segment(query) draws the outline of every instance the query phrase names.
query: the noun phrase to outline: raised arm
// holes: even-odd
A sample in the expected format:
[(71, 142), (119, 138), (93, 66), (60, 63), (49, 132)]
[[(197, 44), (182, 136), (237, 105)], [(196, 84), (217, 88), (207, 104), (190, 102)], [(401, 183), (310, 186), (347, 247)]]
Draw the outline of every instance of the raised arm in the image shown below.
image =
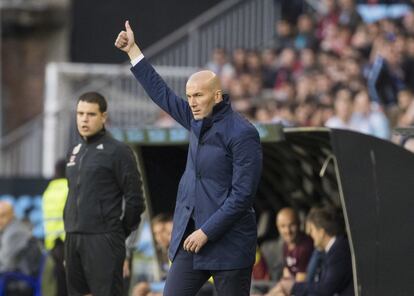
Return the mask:
[(183, 126), (188, 129), (190, 128), (192, 116), (191, 111), (186, 100), (182, 99), (173, 92), (150, 64), (146, 60), (137, 44), (136, 45), (134, 34), (130, 26), (128, 20), (125, 23), (125, 30), (120, 32), (115, 42), (115, 46), (126, 53), (127, 53), (133, 65), (131, 71), (153, 101), (165, 111), (169, 114), (179, 123)]

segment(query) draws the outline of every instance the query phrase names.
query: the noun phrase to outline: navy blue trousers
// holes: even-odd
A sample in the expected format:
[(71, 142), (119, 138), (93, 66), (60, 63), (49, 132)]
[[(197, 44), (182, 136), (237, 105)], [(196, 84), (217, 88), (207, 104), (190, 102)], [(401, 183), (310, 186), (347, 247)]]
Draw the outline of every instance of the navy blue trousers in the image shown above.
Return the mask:
[[(163, 295), (166, 296), (195, 296), (205, 282), (212, 276), (214, 280), (214, 283), (218, 296), (246, 296), (250, 295), (250, 290), (252, 267), (230, 270), (193, 270), (193, 254), (184, 250), (181, 246), (169, 270), (167, 277)], [(194, 226), (189, 223), (186, 233), (184, 236), (183, 240), (191, 233)]]

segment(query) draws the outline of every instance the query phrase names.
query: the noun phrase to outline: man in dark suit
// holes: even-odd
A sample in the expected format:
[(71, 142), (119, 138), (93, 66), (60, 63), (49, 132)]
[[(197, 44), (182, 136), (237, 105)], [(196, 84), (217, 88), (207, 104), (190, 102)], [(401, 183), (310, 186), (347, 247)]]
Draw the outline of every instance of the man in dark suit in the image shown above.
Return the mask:
[(345, 236), (341, 234), (341, 221), (338, 217), (337, 212), (333, 209), (325, 207), (326, 208), (314, 208), (310, 211), (307, 219), (310, 235), (313, 239), (315, 248), (323, 252), (323, 256), (320, 271), (314, 275), (314, 278), (306, 282), (299, 283), (295, 283), (292, 290), (292, 295), (299, 296), (330, 296), (334, 295), (347, 296), (355, 295), (354, 294), (352, 266), (350, 249), (348, 240)]
[(178, 188), (176, 207), (174, 212), (172, 238), (169, 248), (169, 257), (172, 262), (167, 278), (163, 295), (193, 296), (212, 275), (218, 295), (235, 296), (249, 295), (252, 267), (255, 260), (257, 233), (256, 221), (253, 205), (254, 198), (260, 177), (262, 165), (262, 153), (259, 135), (254, 126), (231, 108), (229, 96), (222, 93), (219, 77), (211, 71), (202, 71), (192, 74), (186, 85), (187, 101), (179, 97), (173, 92), (144, 57), (134, 39), (134, 34), (127, 20), (124, 31), (120, 32), (114, 46), (127, 53), (133, 66), (131, 71), (153, 101), (189, 131), (189, 146), (186, 167)]

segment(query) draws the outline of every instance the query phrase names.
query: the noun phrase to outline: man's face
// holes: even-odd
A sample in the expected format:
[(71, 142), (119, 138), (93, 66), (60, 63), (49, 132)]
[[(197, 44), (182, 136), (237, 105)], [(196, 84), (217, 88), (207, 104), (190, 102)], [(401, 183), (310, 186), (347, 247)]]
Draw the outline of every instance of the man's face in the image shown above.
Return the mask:
[(153, 224), (153, 228), (154, 238), (157, 244), (163, 248), (168, 248), (171, 238), (171, 233), (169, 233), (166, 223), (160, 222)]
[(214, 93), (211, 89), (206, 83), (193, 81), (193, 82), (188, 81), (186, 88), (186, 93), (188, 100), (189, 105), (193, 114), (194, 119), (199, 120), (203, 119), (211, 114), (214, 106), (218, 101), (218, 97), (217, 93)]
[(309, 234), (312, 238), (314, 243), (314, 247), (319, 250), (322, 251), (323, 251), (325, 247), (324, 243), (325, 233), (324, 229), (320, 228), (318, 228), (311, 222), (308, 223), (308, 228)]
[(168, 245), (171, 240), (172, 231), (173, 227), (173, 222), (171, 221), (165, 223), (165, 230), (166, 240), (168, 241)]
[(276, 223), (279, 233), (281, 236), (284, 242), (288, 244), (294, 243), (296, 239), (299, 230), (298, 223), (295, 218), (294, 215), (288, 214), (282, 214), (277, 217), (277, 221)]
[(161, 245), (163, 240), (164, 224), (162, 223), (155, 223), (154, 222), (153, 227), (154, 238), (157, 243)]
[(99, 105), (96, 103), (91, 103), (83, 101), (79, 101), (77, 108), (77, 127), (80, 134), (84, 138), (92, 136), (99, 132), (103, 127), (106, 120), (107, 116), (106, 112), (102, 113), (99, 109)]

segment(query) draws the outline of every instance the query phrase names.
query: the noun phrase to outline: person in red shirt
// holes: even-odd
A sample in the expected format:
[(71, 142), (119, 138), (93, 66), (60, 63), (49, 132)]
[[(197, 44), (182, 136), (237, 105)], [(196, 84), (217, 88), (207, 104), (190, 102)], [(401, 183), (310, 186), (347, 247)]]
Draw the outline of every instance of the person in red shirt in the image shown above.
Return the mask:
[(290, 295), (290, 290), (295, 282), (302, 282), (306, 280), (306, 272), (307, 266), (313, 251), (313, 242), (310, 237), (300, 230), (299, 218), (297, 212), (291, 208), (283, 208), (278, 213), (276, 219), (276, 225), (283, 242), (283, 254), (284, 262), (283, 277), (267, 295), (272, 296)]

